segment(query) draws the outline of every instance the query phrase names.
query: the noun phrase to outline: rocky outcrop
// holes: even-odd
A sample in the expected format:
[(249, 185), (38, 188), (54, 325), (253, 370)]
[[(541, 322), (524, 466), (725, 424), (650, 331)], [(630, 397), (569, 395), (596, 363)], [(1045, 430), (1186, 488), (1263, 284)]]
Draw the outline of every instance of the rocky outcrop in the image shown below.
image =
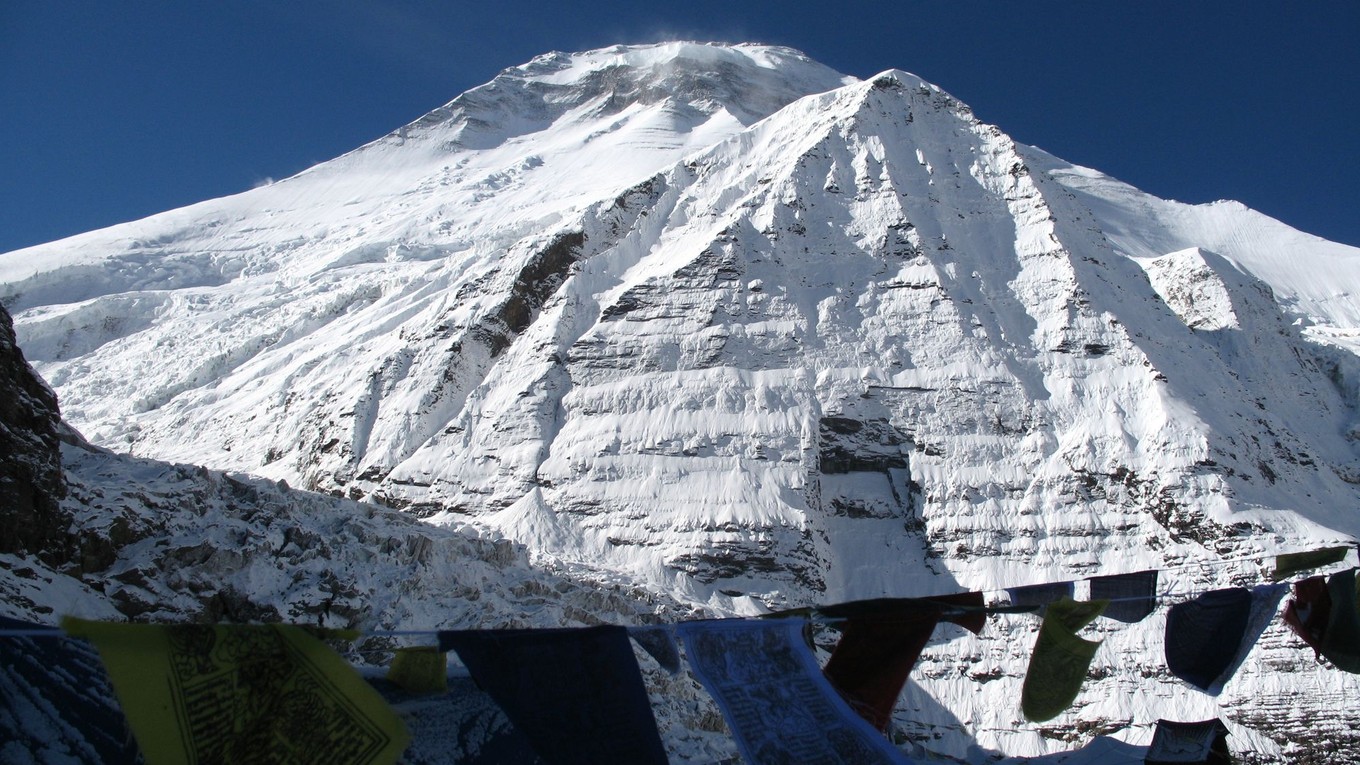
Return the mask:
[(0, 306), (0, 456), (0, 522), (0, 553), (31, 553), (56, 563), (69, 557), (71, 518), (59, 508), (66, 489), (61, 466), (59, 434), (61, 423), (56, 394), (41, 380), (27, 363), (17, 343), (11, 316)]

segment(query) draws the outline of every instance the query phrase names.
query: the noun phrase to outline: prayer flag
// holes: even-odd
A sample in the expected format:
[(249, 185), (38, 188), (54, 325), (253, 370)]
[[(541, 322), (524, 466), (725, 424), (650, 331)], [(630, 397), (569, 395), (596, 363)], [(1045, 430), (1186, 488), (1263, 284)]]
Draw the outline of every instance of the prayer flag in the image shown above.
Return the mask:
[(976, 635), (981, 633), (985, 626), (988, 613), (983, 592), (967, 592), (949, 595), (928, 597), (923, 599), (946, 607), (941, 613), (941, 621), (953, 623)]
[(1097, 577), (1089, 579), (1091, 600), (1108, 600), (1109, 604), (1102, 616), (1126, 623), (1137, 623), (1152, 613), (1157, 603), (1156, 596), (1158, 573), (1155, 569), (1127, 574)]
[(1284, 621), (1317, 653), (1328, 658), (1338, 669), (1360, 675), (1360, 615), (1357, 611), (1356, 590), (1356, 569), (1351, 569), (1333, 575), (1324, 582), (1323, 577), (1313, 577), (1294, 584), (1294, 596), (1286, 607)]
[(1293, 597), (1287, 605), (1283, 617), (1286, 624), (1320, 655), (1322, 649), (1323, 641), (1330, 616), (1331, 600), (1325, 578), (1317, 575), (1297, 582), (1293, 586)]
[(1289, 588), (1287, 584), (1260, 585), (1251, 588), (1251, 601), (1246, 630), (1243, 634), (1227, 673), (1216, 686), (1216, 691), (1211, 687), (1211, 695), (1218, 695), (1222, 688), (1245, 660), (1255, 646), (1260, 636), (1274, 619), (1279, 609), (1279, 605)]
[(1168, 613), (1165, 631), (1165, 649), (1168, 668), (1173, 674), (1212, 696), (1217, 696), (1244, 660), (1274, 615), (1288, 584), (1260, 585), (1250, 590), (1239, 587), (1206, 592), (1193, 600), (1172, 606)]
[(855, 601), (817, 608), (818, 613), (831, 618), (855, 619), (861, 617), (877, 618), (885, 613), (898, 612), (905, 613), (914, 610), (939, 611), (940, 620), (956, 624), (977, 635), (984, 629), (988, 612), (982, 592), (967, 592), (948, 595), (917, 598), (880, 598)]
[(728, 723), (744, 760), (752, 765), (782, 765), (786, 763), (818, 763), (822, 765), (910, 765), (908, 758), (850, 709), (823, 676), (801, 633), (808, 622), (802, 617), (773, 620), (727, 620), (684, 622), (677, 626), (694, 673), (713, 696)]
[(1198, 722), (1176, 722), (1159, 719), (1145, 758), (1146, 765), (1180, 765), (1191, 764), (1214, 765), (1230, 765), (1232, 760), (1227, 744), (1228, 730), (1221, 720), (1215, 719)]
[(628, 627), (628, 636), (639, 644), (664, 669), (672, 675), (680, 670), (680, 659), (677, 646), (672, 633), (674, 628), (669, 625), (659, 625), (644, 627)]
[(284, 625), (158, 625), (91, 622), (68, 617), (61, 624), (69, 634), (90, 640), (98, 649), (147, 764), (225, 762), (326, 763), (330, 765), (353, 765), (394, 762), (406, 747), (408, 736), (399, 718), (345, 660), (302, 628)]
[(1075, 587), (1072, 581), (1063, 582), (1039, 584), (1007, 588), (1006, 591), (1013, 605), (1034, 607), (1041, 611), (1051, 603), (1064, 598), (1073, 599)]
[(842, 636), (823, 671), (824, 676), (858, 714), (880, 731), (888, 730), (893, 709), (909, 674), (940, 618), (940, 610), (933, 608), (888, 610), (876, 616), (862, 616), (851, 619), (841, 626)]
[(1356, 568), (1331, 575), (1328, 580), (1328, 592), (1332, 603), (1322, 646), (1322, 653), (1340, 669), (1353, 674), (1360, 674), (1360, 615), (1357, 611)]
[(448, 690), (442, 694), (411, 693), (382, 678), (370, 678), (370, 682), (406, 724), (412, 740), (401, 758), (402, 765), (543, 765), (543, 760), (538, 758), (525, 735), (516, 729), (496, 702), (476, 685), (472, 677), (456, 676), (448, 679)]
[(601, 763), (664, 764), (668, 762), (626, 629), (619, 625), (576, 629), (448, 631), (438, 633), (442, 650), (454, 649), (479, 685), (499, 704), (511, 721), (527, 738), (545, 763), (595, 765)]
[(418, 694), (442, 693), (447, 691), (447, 653), (433, 646), (398, 647), (387, 674), (387, 679), (408, 692)]
[(1022, 711), (1028, 720), (1040, 722), (1053, 718), (1069, 707), (1079, 692), (1090, 664), (1101, 642), (1082, 639), (1075, 634), (1102, 613), (1108, 605), (1106, 601), (1079, 602), (1063, 599), (1049, 605), (1045, 614), (1022, 688)]
[(1340, 562), (1344, 560), (1350, 548), (1346, 546), (1324, 548), (1306, 552), (1277, 555), (1272, 580), (1278, 581), (1287, 578), (1296, 573)]
[(1221, 687), (1221, 681), (1229, 671), (1242, 635), (1246, 632), (1251, 600), (1251, 593), (1241, 586), (1207, 592), (1190, 601), (1174, 605), (1169, 609), (1165, 631), (1165, 648), (1168, 667), (1173, 674), (1205, 692), (1215, 686)]
[(829, 682), (858, 714), (880, 731), (886, 730), (891, 720), (891, 714), (907, 677), (939, 621), (948, 620), (977, 634), (985, 625), (986, 613), (982, 592), (972, 592), (928, 598), (884, 598), (856, 601), (818, 609), (825, 616), (847, 620), (841, 627), (842, 636), (823, 672)]

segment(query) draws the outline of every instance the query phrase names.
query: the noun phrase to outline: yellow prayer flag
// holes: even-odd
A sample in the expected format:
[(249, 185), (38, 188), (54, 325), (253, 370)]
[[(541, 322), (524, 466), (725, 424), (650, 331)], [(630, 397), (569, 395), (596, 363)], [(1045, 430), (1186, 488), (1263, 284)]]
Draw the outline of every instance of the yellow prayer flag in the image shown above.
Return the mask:
[(1065, 597), (1048, 605), (1022, 687), (1021, 701), (1023, 714), (1031, 721), (1042, 722), (1053, 718), (1069, 707), (1078, 694), (1090, 664), (1101, 642), (1085, 640), (1075, 634), (1102, 613), (1109, 604), (1108, 600), (1077, 602)]
[(447, 693), (447, 653), (434, 646), (418, 646), (397, 649), (396, 654), (388, 670), (387, 679), (409, 693), (420, 694)]
[(93, 641), (113, 683), (121, 705), (148, 765), (246, 762), (279, 764), (372, 765), (395, 762), (410, 741), (402, 721), (343, 658), (302, 628), (284, 625), (154, 625), (93, 622), (65, 617), (61, 626), (71, 635)]
[(1317, 568), (1343, 561), (1351, 548), (1347, 546), (1335, 546), (1306, 552), (1283, 554), (1277, 556), (1272, 577), (1272, 581), (1279, 581), (1299, 572)]

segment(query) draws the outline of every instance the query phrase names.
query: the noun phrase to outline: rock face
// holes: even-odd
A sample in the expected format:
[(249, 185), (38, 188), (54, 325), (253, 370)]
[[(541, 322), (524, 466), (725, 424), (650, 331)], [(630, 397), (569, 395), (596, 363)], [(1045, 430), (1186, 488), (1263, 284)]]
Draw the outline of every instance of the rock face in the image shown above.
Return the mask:
[(59, 560), (69, 553), (67, 542), (69, 519), (58, 508), (66, 490), (62, 475), (58, 431), (61, 423), (55, 393), (29, 368), (17, 343), (10, 314), (0, 306), (0, 454), (6, 455), (0, 463), (0, 526), (7, 530), (0, 537), (0, 553), (41, 553)]
[[(1158, 568), (1177, 572), (1169, 589), (1182, 594), (1262, 577), (1269, 554), (1347, 541), (1360, 533), (1360, 362), (1356, 355), (1360, 251), (1310, 237), (1230, 202), (1195, 207), (1162, 200), (1014, 141), (939, 88), (898, 70), (857, 83), (780, 47), (674, 44), (541, 56), (371, 145), (266, 188), (0, 257), (0, 289), (31, 359), (62, 395), (70, 419), (97, 443), (146, 457), (205, 465), (399, 509), (428, 522), (513, 538), (539, 560), (727, 614), (883, 595), (927, 595)], [(1332, 701), (1358, 690), (1349, 677), (1314, 673), (1281, 630), (1270, 632), (1228, 697), (1208, 701), (1188, 696), (1157, 662), (1159, 618), (1108, 633), (1106, 657), (1075, 709), (1049, 726), (1028, 725), (1013, 708), (1036, 623), (1002, 619), (990, 638), (949, 635), (927, 655), (900, 722), (939, 750), (972, 759), (1067, 749), (1093, 730), (1146, 738), (1157, 713), (1225, 717), (1264, 759), (1298, 758), (1307, 747), (1300, 718), (1270, 721), (1269, 711), (1305, 699), (1329, 750), (1344, 746), (1356, 720)], [(261, 607), (248, 593), (275, 592), (267, 608), (288, 617), (295, 603), (258, 556), (293, 554), (261, 518), (292, 518), (301, 539), (338, 533), (347, 571), (386, 565), (353, 549), (389, 544), (344, 520), (322, 533), (272, 499), (256, 519), (232, 516), (233, 483), (184, 474), (156, 479), (197, 496), (203, 518), (229, 517), (255, 530), (233, 571), (254, 571), (216, 613)], [(118, 607), (153, 611), (192, 586), (157, 584), (186, 562), (155, 549), (131, 556), (139, 531), (90, 564), (121, 572)], [(71, 482), (78, 503), (113, 524), (121, 505)], [(334, 603), (356, 610), (374, 590), (356, 584)], [(336, 586), (309, 580), (308, 618)], [(391, 554), (406, 557), (415, 525), (402, 528)], [(277, 490), (247, 480), (248, 507)]]

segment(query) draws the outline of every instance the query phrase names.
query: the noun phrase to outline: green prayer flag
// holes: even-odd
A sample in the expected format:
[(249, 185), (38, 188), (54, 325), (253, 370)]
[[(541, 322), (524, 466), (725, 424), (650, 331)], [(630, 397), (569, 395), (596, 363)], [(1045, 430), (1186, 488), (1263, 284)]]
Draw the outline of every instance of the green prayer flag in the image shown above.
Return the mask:
[(409, 742), (405, 727), (392, 710), (343, 658), (302, 628), (284, 625), (158, 625), (103, 623), (65, 617), (61, 625), (68, 634), (90, 640), (98, 650), (147, 765), (250, 762), (284, 765), (364, 765), (395, 762)]
[(434, 646), (399, 647), (388, 671), (387, 679), (409, 693), (418, 694), (431, 694), (447, 692), (447, 653)]
[(1299, 572), (1317, 568), (1343, 561), (1351, 548), (1347, 546), (1337, 546), (1306, 552), (1283, 554), (1276, 557), (1275, 567), (1272, 576), (1272, 581), (1279, 581)]
[(1320, 653), (1325, 656), (1339, 669), (1354, 674), (1360, 674), (1360, 613), (1357, 609), (1357, 598), (1360, 594), (1356, 585), (1356, 568), (1331, 575), (1327, 583), (1331, 604), (1326, 630), (1323, 635)]
[(1064, 598), (1048, 605), (1022, 689), (1022, 711), (1028, 720), (1039, 722), (1054, 718), (1070, 705), (1078, 693), (1100, 641), (1088, 641), (1075, 634), (1102, 613), (1108, 605), (1108, 600), (1079, 602)]

